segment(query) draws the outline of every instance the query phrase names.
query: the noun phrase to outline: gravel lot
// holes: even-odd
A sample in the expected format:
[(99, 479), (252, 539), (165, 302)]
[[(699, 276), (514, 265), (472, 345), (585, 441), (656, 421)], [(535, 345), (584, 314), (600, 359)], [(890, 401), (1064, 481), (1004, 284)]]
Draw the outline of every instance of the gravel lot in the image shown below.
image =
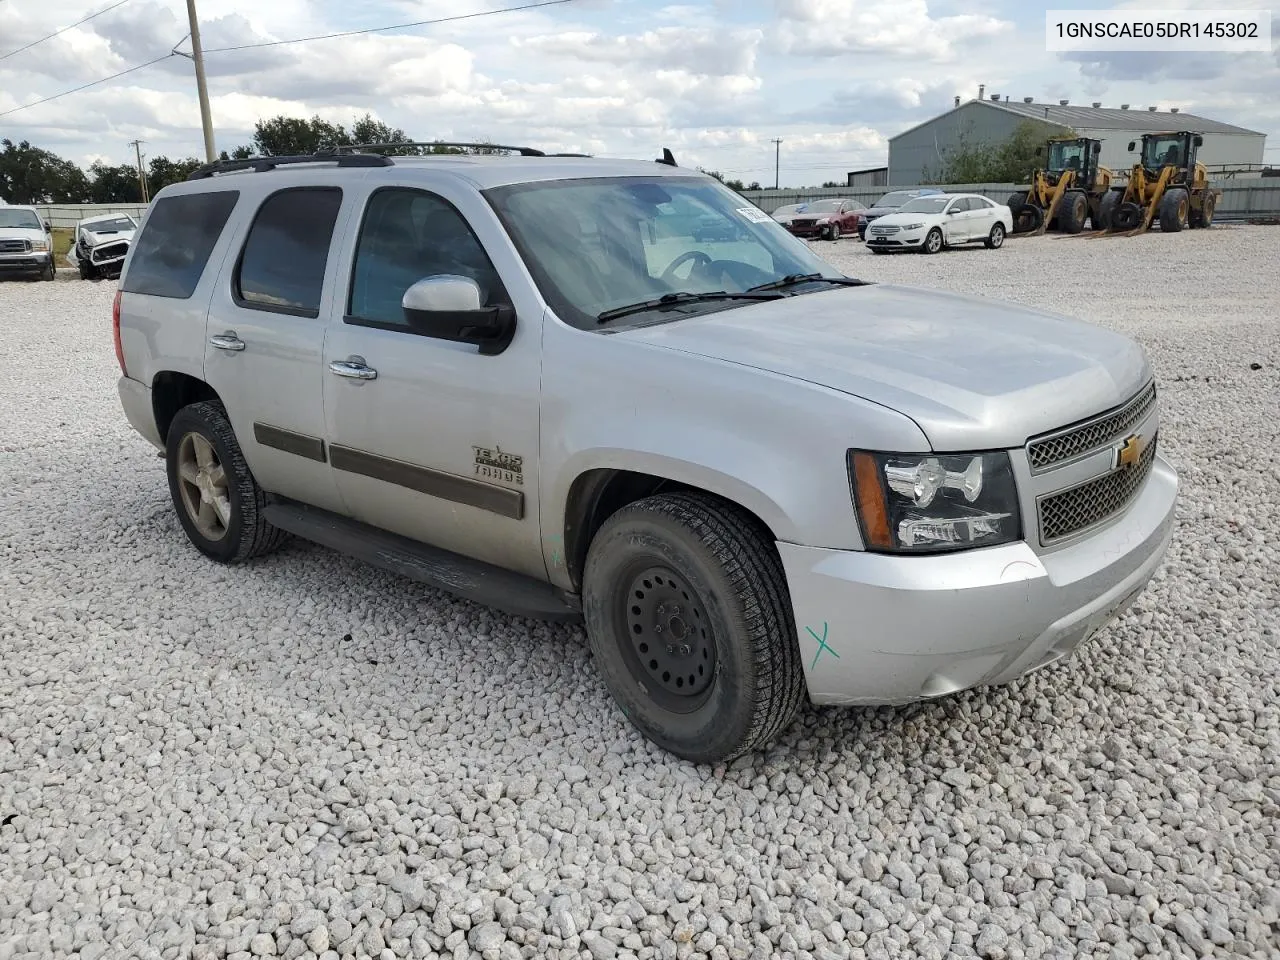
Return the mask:
[(895, 710), (810, 709), (778, 748), (725, 769), (694, 769), (648, 746), (610, 704), (579, 631), (506, 618), (301, 543), (248, 568), (217, 568), (186, 543), (170, 508), (160, 460), (126, 425), (115, 398), (109, 283), (0, 283), (0, 771), (0, 958), (486, 957), (991, 957), (1280, 956), (1280, 458), (1280, 228), (1222, 227), (1213, 231), (1104, 240), (1046, 237), (925, 256), (874, 257), (854, 240), (814, 247), (855, 275), (1007, 297), (1081, 316), (1133, 334), (1149, 348), (1163, 385), (1163, 443), (1183, 477), (1180, 523), (1165, 569), (1136, 607), (1071, 660), (1010, 686)]

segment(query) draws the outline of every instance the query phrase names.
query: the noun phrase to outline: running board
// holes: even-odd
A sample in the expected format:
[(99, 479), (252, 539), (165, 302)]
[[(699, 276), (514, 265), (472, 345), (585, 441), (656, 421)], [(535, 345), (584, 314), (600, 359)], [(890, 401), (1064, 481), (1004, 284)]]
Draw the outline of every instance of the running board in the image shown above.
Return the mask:
[(278, 499), (265, 506), (264, 518), (272, 525), (304, 539), (315, 542), (379, 568), (512, 615), (550, 621), (569, 622), (582, 619), (576, 596), (569, 595), (548, 583), (403, 537), (337, 514), (289, 500)]

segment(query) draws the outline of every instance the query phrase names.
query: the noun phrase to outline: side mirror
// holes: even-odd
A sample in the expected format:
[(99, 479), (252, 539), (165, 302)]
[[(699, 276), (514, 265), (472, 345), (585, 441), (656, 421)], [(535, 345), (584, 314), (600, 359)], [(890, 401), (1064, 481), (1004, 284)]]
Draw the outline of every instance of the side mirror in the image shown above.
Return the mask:
[(1127, 147), (1128, 152), (1134, 152), (1135, 148), (1135, 141), (1130, 140)]
[(478, 345), (480, 354), (497, 354), (506, 349), (514, 336), (516, 316), (512, 307), (506, 304), (482, 308), (479, 286), (471, 278), (454, 275), (436, 275), (419, 280), (407, 289), (402, 298), (402, 307), (407, 322), (415, 331), (434, 338)]
[(1193, 137), (1193, 142), (1196, 147), (1199, 147), (1203, 145), (1203, 136), (1198, 134)]
[(48, 220), (43, 221), (44, 229), (46, 233), (51, 233), (52, 227), (51, 229), (51, 224)]

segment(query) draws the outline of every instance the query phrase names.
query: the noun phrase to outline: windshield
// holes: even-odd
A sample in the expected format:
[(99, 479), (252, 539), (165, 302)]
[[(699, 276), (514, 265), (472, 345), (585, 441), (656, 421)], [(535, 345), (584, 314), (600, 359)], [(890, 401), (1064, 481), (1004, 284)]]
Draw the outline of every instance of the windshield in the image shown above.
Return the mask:
[(92, 222), (83, 225), (84, 229), (94, 233), (115, 233), (137, 229), (136, 225), (132, 219), (126, 216), (121, 216), (112, 219)]
[(30, 210), (18, 209), (8, 209), (0, 208), (0, 228), (11, 228), (43, 230), (43, 226), (36, 214)]
[[(813, 274), (835, 279), (845, 276), (815, 255), (770, 216), (721, 185), (701, 178), (667, 177), (633, 177), (521, 183), (491, 189), (484, 192), (508, 230), (544, 296), (562, 320), (584, 329), (595, 329), (600, 313), (674, 293), (740, 292), (790, 276)], [(744, 306), (749, 300), (721, 300), (682, 304), (680, 308), (634, 314), (627, 323), (675, 320), (688, 313)]]
[(898, 209), (900, 213), (921, 213), (934, 214), (941, 213), (951, 198), (947, 196), (930, 196), (915, 198)]
[(777, 217), (790, 216), (798, 213), (807, 208), (808, 204), (792, 204), (779, 207), (774, 210), (772, 216)]
[(1068, 169), (1082, 169), (1084, 165), (1084, 145), (1078, 142), (1055, 142), (1050, 145), (1048, 163), (1048, 169), (1054, 171), (1064, 171)]
[(811, 202), (805, 212), (810, 213), (830, 213), (839, 212), (840, 206), (842, 201), (838, 199), (825, 199)]
[(1182, 153), (1182, 139), (1179, 135), (1153, 137), (1147, 140), (1143, 147), (1142, 162), (1144, 167), (1150, 169), (1157, 169), (1166, 165), (1180, 166), (1183, 162)]
[(896, 191), (885, 195), (876, 204), (877, 207), (887, 208), (894, 208), (899, 207), (911, 200), (914, 195), (909, 191)]

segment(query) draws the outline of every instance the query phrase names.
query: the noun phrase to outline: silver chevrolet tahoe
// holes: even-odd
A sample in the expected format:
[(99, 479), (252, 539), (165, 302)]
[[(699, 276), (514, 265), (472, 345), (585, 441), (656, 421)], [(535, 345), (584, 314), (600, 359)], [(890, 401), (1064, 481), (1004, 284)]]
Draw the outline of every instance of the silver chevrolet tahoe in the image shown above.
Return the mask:
[(233, 564), (267, 552), (292, 534), (516, 615), (584, 621), (595, 663), (622, 712), (647, 738), (693, 762), (721, 762), (766, 745), (790, 724), (803, 701), (842, 705), (903, 703), (1012, 680), (1070, 654), (1133, 600), (1162, 561), (1173, 522), (1178, 479), (1157, 451), (1158, 407), (1153, 373), (1140, 346), (1106, 329), (1002, 302), (857, 280), (839, 273), (763, 212), (710, 177), (678, 167), (668, 151), (659, 162), (603, 160), (512, 148), (520, 155), (395, 157), (371, 150), (215, 163), (157, 194), (128, 255), (113, 309), (120, 398), (130, 424), (165, 455), (171, 500), (191, 543), (214, 560)]

